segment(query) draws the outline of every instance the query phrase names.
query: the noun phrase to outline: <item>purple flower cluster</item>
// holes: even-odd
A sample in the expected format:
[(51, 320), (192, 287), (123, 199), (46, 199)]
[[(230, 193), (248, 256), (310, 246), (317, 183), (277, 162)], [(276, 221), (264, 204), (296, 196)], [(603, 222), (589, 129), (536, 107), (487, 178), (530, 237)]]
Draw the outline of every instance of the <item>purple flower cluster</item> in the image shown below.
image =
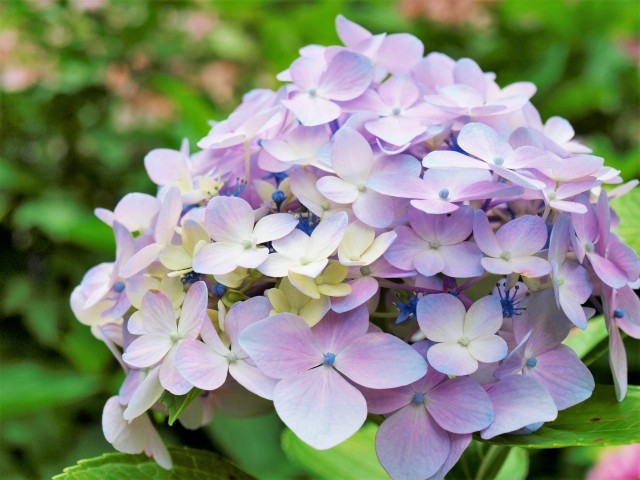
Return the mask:
[(544, 123), (530, 102), (536, 87), (526, 81), (502, 88), (471, 59), (454, 60), (438, 52), (424, 56), (421, 41), (408, 34), (376, 35), (340, 16), (337, 31), (345, 46), (308, 46), (279, 78), (287, 83), (278, 91), (252, 90), (227, 120), (215, 123), (192, 154), (186, 141), (180, 150), (155, 149), (144, 159), (149, 178), (159, 186), (157, 196), (131, 192), (112, 211), (97, 209), (96, 215), (113, 228), (117, 246), (115, 261), (93, 267), (72, 294), (71, 305), (78, 319), (111, 349), (127, 375), (120, 392), (105, 405), (103, 424), (106, 439), (122, 452), (146, 452), (167, 468), (172, 462), (146, 412), (164, 407), (158, 402), (164, 392), (182, 396), (196, 388), (202, 391), (179, 418), (188, 429), (210, 422), (216, 409), (245, 416), (264, 412), (272, 402), (280, 418), (301, 440), (318, 449), (332, 448), (358, 431), (369, 414), (384, 415), (375, 443), (380, 462), (393, 479), (442, 479), (469, 444), (473, 432), (486, 439), (508, 432), (527, 433), (590, 396), (595, 384), (589, 370), (563, 342), (572, 327), (588, 328), (588, 319), (600, 308), (608, 323), (612, 368), (620, 400), (626, 392), (626, 358), (619, 330), (640, 338), (640, 302), (632, 290), (639, 285), (640, 265), (636, 253), (611, 231), (618, 221), (607, 202), (633, 188), (637, 180), (606, 191), (601, 185), (622, 183), (618, 173), (574, 139), (569, 122), (556, 116)]

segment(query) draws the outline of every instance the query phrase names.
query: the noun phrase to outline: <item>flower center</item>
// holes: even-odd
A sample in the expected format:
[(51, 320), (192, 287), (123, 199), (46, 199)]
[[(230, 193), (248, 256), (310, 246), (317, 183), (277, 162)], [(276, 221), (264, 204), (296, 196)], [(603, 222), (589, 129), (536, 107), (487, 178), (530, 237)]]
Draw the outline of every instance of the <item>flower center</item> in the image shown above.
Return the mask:
[(334, 353), (330, 352), (324, 354), (324, 365), (328, 365), (330, 366), (334, 364), (336, 357), (336, 356)]
[(399, 116), (401, 112), (401, 111), (400, 107), (394, 107), (392, 110), (392, 115), (395, 116)]
[(449, 196), (450, 191), (446, 188), (444, 188), (440, 190), (438, 194), (439, 198), (446, 200)]
[(595, 248), (593, 242), (587, 242), (585, 245), (585, 250), (588, 252), (593, 252)]
[(360, 267), (360, 273), (364, 276), (369, 276), (371, 273), (371, 269), (367, 266), (364, 266)]
[(550, 192), (548, 196), (549, 200), (555, 200), (557, 198), (557, 194), (554, 190), (553, 192)]
[(458, 342), (461, 346), (466, 347), (468, 346), (470, 342), (466, 337), (462, 337)]
[(416, 393), (413, 395), (412, 402), (416, 404), (421, 404), (424, 402), (425, 394), (423, 393)]
[(367, 190), (366, 185), (367, 184), (361, 183), (357, 186), (359, 192), (365, 192)]
[(505, 260), (505, 261), (509, 261), (511, 257), (511, 253), (508, 251), (506, 251), (501, 254), (501, 258)]
[(531, 357), (527, 359), (526, 364), (527, 367), (532, 368), (536, 366), (537, 364), (537, 360), (535, 357)]
[(308, 94), (312, 97), (316, 97), (317, 93), (317, 89), (316, 88), (312, 88), (308, 90)]
[(124, 291), (125, 289), (125, 285), (123, 282), (119, 281), (113, 285), (113, 289), (116, 293), (120, 293)]
[(437, 249), (441, 246), (439, 242), (437, 241), (431, 241), (430, 244), (429, 243), (431, 249)]
[(500, 166), (504, 164), (504, 158), (500, 157), (495, 157), (494, 160), (494, 164)]
[(624, 310), (620, 309), (621, 308), (616, 308), (613, 313), (615, 319), (616, 318), (623, 318), (625, 314)]

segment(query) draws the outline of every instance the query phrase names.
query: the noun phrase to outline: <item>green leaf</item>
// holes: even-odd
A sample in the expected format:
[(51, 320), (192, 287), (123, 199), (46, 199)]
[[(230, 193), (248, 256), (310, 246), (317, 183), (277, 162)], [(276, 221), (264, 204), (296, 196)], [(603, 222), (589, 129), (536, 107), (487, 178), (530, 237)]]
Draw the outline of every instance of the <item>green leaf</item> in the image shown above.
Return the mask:
[(301, 468), (289, 461), (280, 447), (279, 441), (284, 427), (278, 416), (272, 410), (270, 414), (247, 418), (236, 418), (217, 412), (213, 423), (207, 427), (215, 444), (244, 470), (264, 480), (280, 480), (286, 478), (299, 478), (302, 474)]
[(172, 470), (166, 470), (156, 464), (154, 460), (143, 455), (131, 455), (119, 453), (109, 453), (92, 459), (80, 460), (77, 465), (65, 468), (63, 473), (55, 476), (52, 480), (136, 480), (145, 479), (164, 480), (187, 479), (196, 478), (202, 480), (248, 480), (254, 478), (241, 470), (229, 461), (218, 455), (208, 451), (184, 448), (169, 448), (174, 464)]
[(589, 320), (587, 328), (583, 331), (578, 329), (574, 329), (563, 343), (573, 349), (576, 354), (582, 359), (602, 342), (607, 341), (608, 335), (605, 323), (604, 317), (601, 315)]
[(0, 393), (0, 418), (27, 413), (55, 406), (69, 403), (87, 397), (100, 389), (99, 377), (79, 374), (75, 372), (47, 369), (35, 364), (27, 363), (2, 365), (2, 371)]
[(364, 478), (368, 480), (385, 479), (389, 478), (377, 459), (375, 451), (375, 438), (377, 427), (374, 423), (366, 423), (356, 434), (342, 444), (328, 450), (316, 450), (302, 441), (290, 430), (285, 430), (282, 439), (282, 445), (286, 455), (293, 461), (301, 466), (316, 478), (330, 480), (336, 479), (351, 480), (360, 480)]
[(194, 388), (186, 394), (178, 396), (165, 391), (160, 398), (160, 402), (166, 407), (169, 414), (168, 423), (171, 427), (179, 417), (194, 399), (196, 399), (203, 391), (197, 388)]
[(640, 255), (640, 188), (637, 187), (626, 194), (611, 201), (611, 206), (620, 218), (620, 223), (616, 231), (619, 236)]
[(559, 413), (558, 417), (555, 421), (545, 424), (537, 431), (529, 435), (502, 435), (487, 441), (491, 444), (539, 449), (548, 448), (556, 448), (572, 446), (598, 446), (621, 445), (640, 443), (640, 386), (629, 386), (627, 396), (623, 402), (617, 402), (613, 386), (597, 386), (592, 396), (584, 402)]
[(529, 452), (523, 448), (510, 448), (506, 459), (495, 477), (495, 480), (525, 480), (527, 476), (529, 468)]

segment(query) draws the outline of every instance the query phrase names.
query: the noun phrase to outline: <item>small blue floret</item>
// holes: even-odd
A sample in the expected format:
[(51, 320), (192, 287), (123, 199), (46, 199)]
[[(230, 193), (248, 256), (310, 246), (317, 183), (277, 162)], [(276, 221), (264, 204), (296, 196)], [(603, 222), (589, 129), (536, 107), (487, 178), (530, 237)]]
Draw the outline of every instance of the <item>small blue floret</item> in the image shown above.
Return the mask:
[(336, 357), (337, 356), (333, 353), (329, 352), (324, 354), (324, 365), (328, 365), (330, 366), (334, 364)]
[(446, 188), (444, 188), (440, 190), (438, 194), (439, 198), (443, 199), (444, 200), (448, 198), (450, 193), (448, 189)]
[(212, 288), (212, 292), (215, 296), (220, 298), (223, 297), (227, 290), (227, 289), (223, 284), (217, 283), (215, 284), (214, 284)]
[(526, 363), (527, 367), (532, 368), (536, 366), (537, 364), (537, 359), (534, 357), (530, 357), (527, 361)]
[(618, 318), (623, 318), (625, 314), (624, 310), (620, 309), (621, 308), (616, 308), (613, 313), (614, 317), (620, 319)]
[(512, 289), (506, 290), (503, 294), (504, 286), (500, 284), (497, 284), (498, 293), (500, 297), (500, 300), (503, 312), (503, 317), (507, 318), (511, 318), (515, 315), (521, 315), (525, 309), (524, 307), (519, 307), (520, 300), (514, 300), (519, 290), (519, 286), (517, 285)]
[(125, 289), (125, 285), (123, 282), (119, 281), (113, 285), (113, 289), (116, 293), (120, 293), (124, 291)]
[(416, 404), (421, 404), (424, 402), (425, 394), (423, 393), (415, 393), (412, 399), (412, 402)]
[(417, 319), (417, 305), (419, 298), (415, 295), (411, 295), (408, 301), (403, 301), (400, 299), (395, 303), (395, 307), (398, 309), (399, 315), (395, 323), (397, 324), (401, 323), (405, 321), (411, 317)]
[(285, 193), (281, 190), (276, 190), (272, 193), (271, 197), (274, 202), (276, 204), (276, 208), (279, 212), (283, 202), (285, 201), (287, 197)]

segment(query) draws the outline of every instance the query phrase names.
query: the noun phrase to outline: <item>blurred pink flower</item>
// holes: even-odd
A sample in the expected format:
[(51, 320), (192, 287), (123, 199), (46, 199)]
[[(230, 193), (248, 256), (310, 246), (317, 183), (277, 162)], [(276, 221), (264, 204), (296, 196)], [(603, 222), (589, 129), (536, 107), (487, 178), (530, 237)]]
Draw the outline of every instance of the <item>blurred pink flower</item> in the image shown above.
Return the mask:
[(634, 444), (604, 449), (597, 463), (589, 472), (586, 478), (588, 480), (637, 480), (640, 476), (640, 444)]

